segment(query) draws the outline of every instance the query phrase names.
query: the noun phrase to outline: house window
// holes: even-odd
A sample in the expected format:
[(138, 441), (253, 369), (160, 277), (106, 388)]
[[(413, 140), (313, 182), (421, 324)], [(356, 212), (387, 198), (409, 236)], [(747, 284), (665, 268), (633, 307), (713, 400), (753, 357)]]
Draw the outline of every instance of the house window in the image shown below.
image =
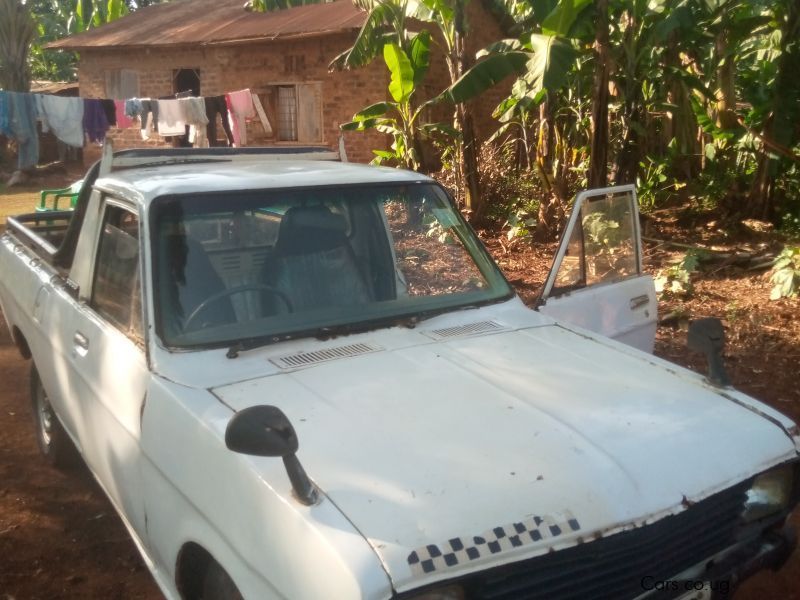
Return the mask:
[(322, 113), (322, 83), (287, 84), (270, 85), (258, 93), (268, 119), (273, 126), (273, 135), (279, 141), (295, 141), (303, 143), (317, 143), (323, 141)]
[(137, 71), (127, 69), (105, 71), (106, 98), (115, 99), (125, 99), (134, 98), (139, 96), (139, 77)]
[(278, 91), (278, 139), (282, 141), (295, 141), (298, 139), (297, 130), (297, 95), (295, 86), (279, 86)]
[(196, 97), (200, 97), (200, 70), (193, 68), (191, 69), (181, 69), (173, 70), (173, 92), (177, 95), (187, 95)]

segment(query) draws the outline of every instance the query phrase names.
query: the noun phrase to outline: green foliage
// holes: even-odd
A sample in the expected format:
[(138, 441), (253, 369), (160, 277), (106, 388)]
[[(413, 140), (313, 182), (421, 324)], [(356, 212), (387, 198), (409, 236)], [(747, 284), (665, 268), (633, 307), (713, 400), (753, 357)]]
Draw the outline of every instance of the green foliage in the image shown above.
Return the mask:
[(420, 121), (424, 110), (432, 102), (429, 100), (416, 105), (416, 94), (429, 68), (429, 52), (431, 37), (429, 32), (423, 30), (407, 42), (408, 51), (395, 42), (386, 43), (383, 48), (384, 61), (391, 75), (389, 90), (392, 101), (378, 102), (363, 109), (354, 115), (352, 121), (341, 125), (342, 130), (363, 131), (375, 129), (392, 137), (390, 150), (373, 150), (375, 157), (373, 162), (378, 164), (388, 162), (416, 170), (421, 166), (420, 145), (423, 139), (458, 139), (458, 132), (447, 123), (427, 123)]
[(797, 297), (800, 290), (800, 246), (785, 246), (783, 250), (776, 258), (771, 271), (770, 281), (773, 285), (770, 295), (770, 300), (777, 300), (781, 298)]
[(674, 263), (665, 270), (661, 270), (656, 274), (655, 281), (656, 292), (661, 296), (682, 297), (687, 297), (691, 295), (693, 291), (693, 287), (691, 279), (692, 274), (697, 271), (700, 264), (704, 257), (704, 253), (700, 250), (689, 250), (680, 261)]
[(444, 227), (441, 222), (432, 215), (427, 215), (423, 221), (423, 225), (426, 229), (426, 237), (437, 239), (440, 243), (449, 245), (455, 243), (456, 239), (450, 227)]
[(600, 211), (587, 214), (582, 221), (582, 228), (586, 237), (584, 241), (586, 254), (591, 255), (601, 254), (619, 246), (621, 241), (627, 236), (620, 227), (620, 223), (612, 218), (608, 218), (605, 213)]
[(519, 209), (510, 213), (503, 226), (506, 231), (506, 239), (509, 241), (514, 241), (518, 239), (530, 238), (532, 229), (537, 224), (537, 218), (527, 211), (523, 209)]

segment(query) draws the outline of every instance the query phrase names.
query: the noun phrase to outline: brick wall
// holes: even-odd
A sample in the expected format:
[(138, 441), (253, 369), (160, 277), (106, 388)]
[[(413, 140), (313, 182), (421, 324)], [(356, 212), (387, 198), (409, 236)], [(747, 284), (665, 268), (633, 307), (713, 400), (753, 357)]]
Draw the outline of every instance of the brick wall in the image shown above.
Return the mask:
[[(106, 87), (106, 72), (121, 69), (135, 70), (139, 77), (139, 97), (156, 97), (174, 94), (173, 73), (180, 69), (198, 69), (200, 73), (200, 93), (206, 97), (246, 88), (260, 93), (277, 84), (319, 83), (322, 118), (322, 144), (338, 149), (339, 125), (350, 120), (354, 113), (364, 107), (387, 97), (388, 72), (380, 57), (365, 68), (344, 72), (329, 73), (327, 67), (331, 59), (352, 44), (355, 33), (346, 33), (297, 41), (258, 42), (245, 45), (190, 48), (97, 49), (81, 51), (79, 67), (80, 96), (92, 98), (109, 97)], [(480, 2), (470, 2), (468, 17), (469, 28), (468, 45), (471, 54), (502, 36), (496, 23), (484, 10)], [(478, 139), (486, 139), (498, 127), (490, 113), (511, 88), (509, 83), (497, 87), (471, 103)], [(344, 138), (349, 160), (367, 162), (373, 158), (372, 150), (388, 147), (388, 136), (375, 132), (347, 132)], [(113, 128), (108, 135), (116, 148), (171, 146), (170, 140), (155, 135), (144, 141), (137, 126), (123, 130)], [(424, 95), (430, 96), (441, 91), (450, 82), (443, 57), (435, 53)], [(248, 145), (276, 145), (275, 139), (266, 136), (259, 120), (248, 123)], [(100, 147), (88, 146), (84, 150), (84, 161), (91, 162), (100, 156)], [(436, 119), (449, 119), (448, 109), (439, 106), (430, 117)], [(288, 57), (302, 57), (297, 61)]]
[[(241, 46), (189, 49), (136, 49), (85, 51), (81, 53), (79, 68), (80, 95), (89, 98), (107, 98), (106, 72), (121, 69), (135, 70), (139, 77), (139, 97), (156, 97), (174, 94), (173, 73), (180, 69), (198, 69), (200, 74), (200, 95), (211, 96), (246, 88), (259, 93), (276, 84), (319, 83), (321, 88), (322, 144), (338, 149), (339, 125), (350, 120), (354, 114), (369, 103), (383, 99), (387, 94), (388, 74), (382, 62), (375, 62), (367, 68), (341, 73), (328, 73), (327, 66), (332, 58), (351, 45), (352, 35), (339, 35), (294, 42), (269, 42)], [(348, 159), (365, 163), (373, 158), (372, 149), (387, 147), (386, 136), (377, 132), (361, 133), (347, 132), (344, 137)], [(154, 135), (148, 140), (143, 140), (138, 127), (123, 129), (112, 128), (108, 135), (116, 149), (138, 147), (171, 146), (170, 140)], [(266, 134), (257, 118), (247, 125), (248, 145), (298, 145), (292, 142), (277, 142)], [(90, 162), (100, 157), (100, 147), (85, 147), (85, 161)], [(300, 61), (287, 61), (286, 56), (302, 56)], [(218, 126), (219, 137), (224, 134)]]

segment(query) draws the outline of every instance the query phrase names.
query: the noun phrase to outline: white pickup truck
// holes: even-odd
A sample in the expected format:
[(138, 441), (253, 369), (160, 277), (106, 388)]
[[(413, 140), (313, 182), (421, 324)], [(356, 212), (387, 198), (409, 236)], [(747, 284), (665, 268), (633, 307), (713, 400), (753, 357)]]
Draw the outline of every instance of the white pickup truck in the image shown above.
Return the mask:
[(651, 279), (642, 272), (636, 196), (630, 186), (581, 193), (536, 311), (524, 306), (438, 183), (415, 173), (282, 155), (219, 151), (126, 151), (90, 169), (74, 212), (31, 214), (11, 219), (0, 241), (0, 303), (16, 344), (31, 361), (31, 388), (39, 445), (55, 466), (69, 462), (78, 451), (117, 509), (165, 597), (190, 599), (336, 599), (699, 598), (726, 597), (743, 578), (764, 567), (778, 568), (795, 546), (785, 521), (800, 495), (800, 430), (785, 416), (727, 386), (714, 323), (701, 322), (689, 333), (696, 346), (706, 348), (712, 368), (708, 379), (651, 356), (657, 307)]

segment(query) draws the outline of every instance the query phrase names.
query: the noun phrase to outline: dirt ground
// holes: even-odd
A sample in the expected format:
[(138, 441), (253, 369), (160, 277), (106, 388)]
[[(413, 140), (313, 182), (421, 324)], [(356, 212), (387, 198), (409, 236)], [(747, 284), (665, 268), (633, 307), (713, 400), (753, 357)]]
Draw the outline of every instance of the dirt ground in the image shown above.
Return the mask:
[[(160, 594), (114, 510), (84, 468), (64, 473), (48, 468), (39, 457), (34, 438), (28, 391), (28, 365), (11, 345), (6, 327), (0, 324), (0, 600), (71, 598), (158, 599)], [(664, 322), (658, 329), (656, 353), (671, 361), (702, 371), (704, 360), (685, 349), (687, 319), (714, 315), (724, 320), (728, 341), (725, 360), (735, 386), (800, 421), (800, 386), (797, 379), (800, 360), (800, 300), (768, 301), (770, 287), (761, 270), (753, 270), (730, 261), (708, 263), (694, 278), (693, 294), (661, 301), (659, 313)], [(671, 245), (677, 241), (728, 251), (735, 250), (760, 254), (777, 248), (774, 236), (741, 230), (730, 236), (707, 217), (686, 216), (674, 211), (646, 221), (644, 236), (660, 241), (646, 243), (646, 267), (654, 274), (682, 256), (685, 250)], [(531, 302), (548, 269), (554, 247), (548, 246), (532, 247), (524, 242), (511, 243), (503, 237), (484, 232), (484, 240), (524, 300)], [(800, 600), (800, 552), (796, 552), (780, 573), (763, 572), (744, 584), (737, 598), (748, 600), (776, 598)], [(38, 189), (58, 187), (81, 177), (67, 172), (20, 189), (0, 190), (0, 227), (6, 215), (32, 210)], [(800, 530), (800, 510), (791, 519)]]

